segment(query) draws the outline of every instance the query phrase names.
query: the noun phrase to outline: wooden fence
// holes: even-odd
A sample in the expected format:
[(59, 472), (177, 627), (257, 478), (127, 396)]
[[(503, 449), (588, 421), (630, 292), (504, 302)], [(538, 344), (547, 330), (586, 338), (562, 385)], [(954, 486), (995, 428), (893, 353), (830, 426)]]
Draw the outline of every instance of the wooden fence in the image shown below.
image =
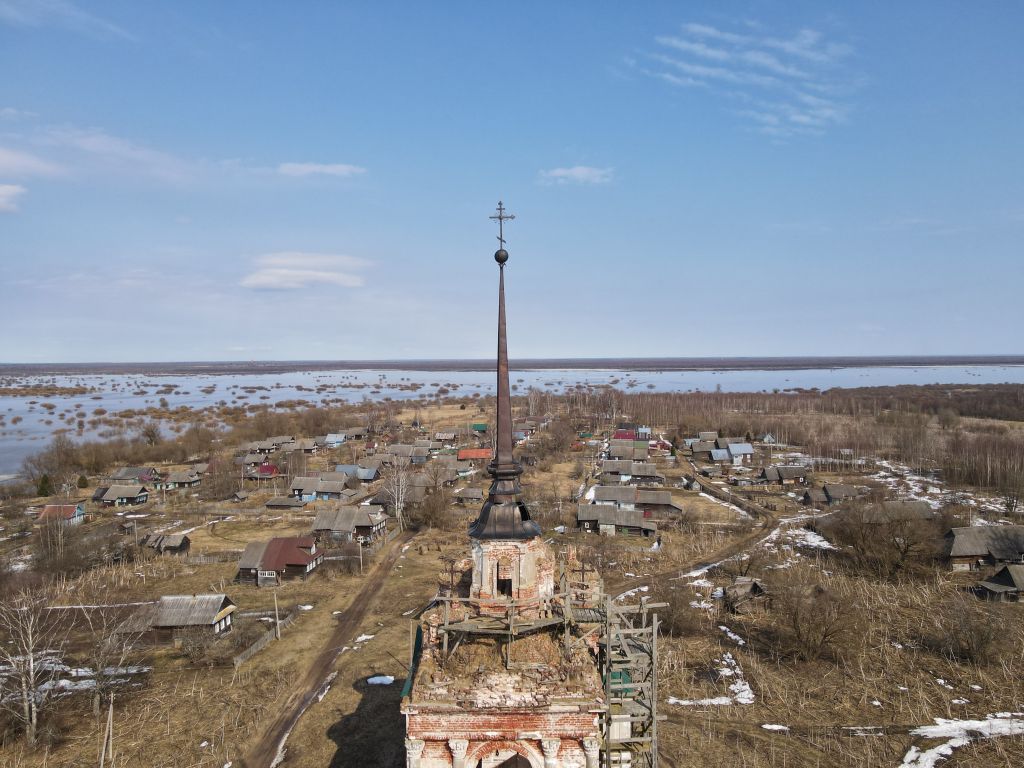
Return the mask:
[[(276, 629), (272, 627), (270, 630), (258, 639), (251, 645), (240, 653), (233, 657), (233, 664), (236, 669), (242, 664), (273, 641), (276, 636)], [(281, 620), (279, 624), (279, 629), (282, 630), (294, 622), (298, 615), (298, 611), (294, 611)]]

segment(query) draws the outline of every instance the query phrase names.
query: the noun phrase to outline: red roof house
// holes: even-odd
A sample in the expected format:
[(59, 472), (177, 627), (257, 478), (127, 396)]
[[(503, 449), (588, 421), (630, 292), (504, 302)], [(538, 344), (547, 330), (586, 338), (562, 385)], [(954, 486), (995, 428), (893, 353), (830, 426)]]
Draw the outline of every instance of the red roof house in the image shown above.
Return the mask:
[(239, 561), (239, 569), (235, 580), (259, 585), (278, 584), (286, 578), (305, 578), (323, 562), (323, 552), (317, 547), (315, 538), (311, 536), (300, 537), (277, 537), (265, 542), (252, 542), (248, 544)]
[(467, 460), (490, 460), (492, 457), (492, 448), (465, 448), (458, 451), (457, 459), (460, 461)]

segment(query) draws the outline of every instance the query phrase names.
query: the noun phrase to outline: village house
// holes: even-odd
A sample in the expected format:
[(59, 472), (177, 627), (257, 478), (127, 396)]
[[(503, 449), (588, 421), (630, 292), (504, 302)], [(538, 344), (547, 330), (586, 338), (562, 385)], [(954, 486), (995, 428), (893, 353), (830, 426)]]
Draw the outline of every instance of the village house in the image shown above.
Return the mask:
[(325, 443), (327, 448), (338, 448), (346, 442), (347, 437), (345, 433), (330, 433), (325, 436)]
[(274, 464), (268, 462), (264, 462), (253, 468), (247, 471), (244, 476), (246, 480), (254, 480), (258, 482), (262, 480), (270, 480), (276, 477), (280, 474), (279, 468)]
[(593, 506), (609, 506), (625, 510), (638, 510), (642, 512), (644, 517), (650, 517), (655, 514), (669, 514), (673, 512), (682, 512), (681, 508), (672, 500), (670, 491), (664, 490), (658, 490), (626, 485), (617, 486), (598, 486), (594, 488), (593, 499)]
[(657, 532), (657, 524), (645, 518), (642, 510), (621, 508), (600, 504), (580, 504), (577, 508), (576, 522), (579, 530), (607, 535), (625, 534), (649, 537)]
[(161, 555), (169, 554), (172, 555), (186, 555), (190, 552), (191, 540), (187, 534), (171, 534), (167, 535), (152, 533), (145, 536), (140, 543), (143, 546), (153, 550)]
[(181, 490), (195, 488), (200, 485), (201, 479), (198, 474), (192, 471), (175, 471), (170, 473), (161, 481), (157, 485), (157, 489), (162, 488), (168, 490)]
[(842, 484), (825, 484), (822, 489), (807, 489), (802, 498), (802, 502), (806, 505), (822, 504), (827, 505), (835, 505), (856, 498), (863, 493), (854, 486)]
[(714, 443), (718, 438), (718, 431), (700, 431), (698, 433), (697, 440), (701, 442), (709, 442)]
[(93, 497), (94, 501), (99, 493), (99, 501), (105, 506), (130, 506), (143, 504), (148, 501), (149, 493), (148, 489), (140, 485), (114, 485), (109, 487), (99, 488)]
[(74, 502), (76, 503), (48, 504), (44, 506), (37, 519), (37, 524), (48, 525), (54, 524), (74, 526), (80, 524), (85, 521), (85, 507), (84, 502)]
[(367, 466), (363, 466), (358, 464), (340, 464), (335, 466), (335, 472), (339, 473), (343, 473), (350, 478), (354, 478), (363, 483), (373, 482), (380, 477), (379, 462), (374, 462)]
[(740, 466), (748, 463), (753, 460), (754, 450), (751, 444), (746, 442), (736, 442), (729, 444), (726, 448), (728, 453), (729, 459), (734, 466)]
[(690, 444), (690, 448), (693, 458), (696, 460), (710, 461), (712, 452), (717, 450), (714, 441), (697, 441)]
[(236, 604), (224, 594), (199, 594), (195, 595), (164, 595), (154, 604), (143, 606), (129, 623), (130, 630), (143, 632), (145, 638), (152, 642), (173, 642), (178, 645), (186, 636), (193, 634), (215, 638), (230, 632), (232, 625), (232, 615), (236, 610)]
[(322, 510), (318, 513), (313, 523), (312, 533), (322, 544), (356, 541), (367, 543), (374, 541), (386, 535), (387, 517), (380, 506), (368, 505), (344, 506), (336, 509)]
[(479, 488), (468, 487), (456, 490), (453, 495), (454, 502), (459, 505), (472, 504), (477, 504), (483, 501), (483, 491)]
[(809, 470), (805, 467), (792, 465), (773, 465), (762, 469), (759, 478), (765, 482), (784, 486), (798, 484), (805, 484)]
[(602, 482), (616, 482), (635, 485), (662, 485), (666, 479), (657, 470), (654, 463), (607, 459), (602, 461), (600, 470)]
[(978, 584), (975, 591), (978, 596), (991, 601), (1020, 602), (1022, 593), (1024, 589), (1024, 564), (1013, 564), (1004, 566), (990, 578)]
[(458, 451), (457, 456), (457, 461), (469, 461), (474, 463), (474, 465), (480, 465), (488, 463), (491, 460), (493, 453), (491, 448), (463, 448)]
[(614, 459), (644, 462), (649, 458), (649, 445), (647, 441), (622, 440), (616, 440), (614, 439), (609, 441), (609, 445), (607, 453), (607, 458)]
[(110, 485), (151, 485), (156, 483), (160, 476), (157, 470), (151, 467), (122, 467), (115, 471), (109, 478)]
[(730, 445), (749, 444), (743, 437), (719, 437), (715, 439), (715, 447), (719, 449), (728, 449)]
[(277, 537), (265, 542), (250, 542), (246, 547), (239, 561), (236, 581), (255, 584), (259, 586), (278, 585), (284, 580), (297, 578), (306, 579), (323, 561), (323, 555), (312, 536), (302, 537)]
[(1024, 525), (994, 525), (952, 528), (945, 536), (946, 551), (950, 568), (955, 571), (976, 570), (984, 566), (1024, 563)]

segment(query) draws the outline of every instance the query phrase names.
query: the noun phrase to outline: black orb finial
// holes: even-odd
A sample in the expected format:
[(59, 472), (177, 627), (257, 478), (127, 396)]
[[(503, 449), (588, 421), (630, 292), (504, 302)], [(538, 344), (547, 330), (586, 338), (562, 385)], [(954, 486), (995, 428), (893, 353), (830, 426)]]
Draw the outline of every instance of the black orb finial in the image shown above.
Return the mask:
[(494, 258), (497, 263), (502, 266), (508, 261), (509, 255), (507, 251), (503, 247), (495, 252)]

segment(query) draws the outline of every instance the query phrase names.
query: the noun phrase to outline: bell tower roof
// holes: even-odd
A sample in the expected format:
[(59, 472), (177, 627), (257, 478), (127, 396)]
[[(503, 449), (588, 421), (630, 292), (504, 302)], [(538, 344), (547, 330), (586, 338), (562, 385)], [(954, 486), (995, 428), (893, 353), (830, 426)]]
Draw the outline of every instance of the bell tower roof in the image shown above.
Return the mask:
[(491, 216), (499, 225), (499, 248), (494, 255), (499, 268), (497, 371), (497, 406), (494, 456), (487, 469), (493, 480), (487, 497), (476, 520), (470, 526), (469, 535), (476, 539), (529, 539), (542, 534), (539, 525), (531, 519), (528, 509), (522, 499), (519, 477), (523, 470), (513, 455), (511, 404), (509, 381), (504, 283), (504, 269), (509, 257), (503, 234), (504, 221), (515, 219), (514, 215), (506, 213), (503, 203), (499, 201), (496, 214)]

